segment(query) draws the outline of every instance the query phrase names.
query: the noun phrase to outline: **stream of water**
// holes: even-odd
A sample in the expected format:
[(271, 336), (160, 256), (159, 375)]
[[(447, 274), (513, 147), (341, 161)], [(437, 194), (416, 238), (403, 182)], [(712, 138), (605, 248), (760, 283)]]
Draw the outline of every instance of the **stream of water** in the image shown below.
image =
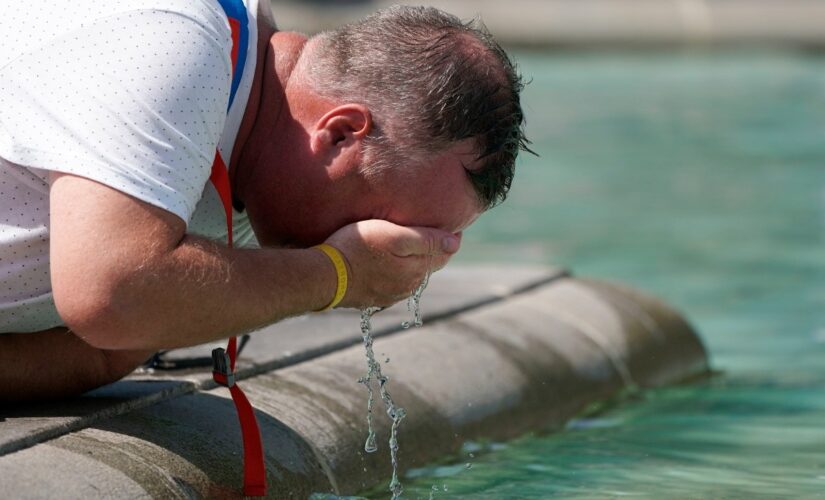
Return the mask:
[[(368, 395), (366, 416), (368, 432), (364, 447), (366, 453), (375, 453), (378, 449), (373, 419), (374, 393), (372, 383), (374, 378), (377, 381), (381, 398), (385, 406), (387, 414), (392, 422), (390, 432), (389, 445), (392, 469), (392, 474), (389, 487), (393, 500), (399, 498), (404, 489), (398, 475), (398, 427), (407, 414), (402, 407), (396, 405), (387, 388), (389, 377), (383, 374), (381, 364), (376, 360), (373, 345), (371, 320), (373, 315), (383, 309), (375, 307), (361, 310), (360, 326), (367, 363), (367, 374), (357, 381), (366, 387)], [(422, 283), (411, 293), (407, 303), (408, 310), (413, 314), (412, 322), (404, 321), (401, 326), (406, 330), (412, 326), (419, 327), (423, 325), (420, 303), (421, 296), (429, 281), (431, 271), (428, 271)]]

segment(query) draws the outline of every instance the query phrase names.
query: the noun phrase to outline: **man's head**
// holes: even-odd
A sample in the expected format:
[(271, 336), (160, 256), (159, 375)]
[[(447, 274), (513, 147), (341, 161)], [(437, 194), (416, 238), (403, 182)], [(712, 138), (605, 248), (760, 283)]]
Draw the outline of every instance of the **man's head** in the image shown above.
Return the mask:
[[(366, 218), (383, 218), (404, 225), (433, 225), (458, 233), (480, 213), (505, 199), (513, 177), (516, 156), (525, 144), (519, 94), (523, 86), (511, 60), (481, 24), (474, 22), (467, 23), (431, 7), (391, 7), (352, 24), (312, 37), (303, 49), (285, 89), (289, 119), (281, 122), (303, 130), (288, 134), (293, 142), (290, 165), (301, 164), (301, 180), (280, 178), (279, 182), (292, 185), (287, 189), (279, 189), (282, 204), (304, 213), (303, 230), (279, 223), (263, 230), (298, 245), (316, 242), (344, 224)], [(295, 140), (308, 147), (296, 150)]]

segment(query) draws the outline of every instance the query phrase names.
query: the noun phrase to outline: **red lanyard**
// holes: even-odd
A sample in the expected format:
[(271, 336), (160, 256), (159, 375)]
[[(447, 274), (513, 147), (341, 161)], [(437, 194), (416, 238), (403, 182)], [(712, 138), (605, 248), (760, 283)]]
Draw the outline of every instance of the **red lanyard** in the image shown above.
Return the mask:
[[(266, 491), (266, 475), (262, 443), (259, 427), (252, 407), (244, 393), (236, 383), (234, 374), (237, 351), (237, 337), (231, 337), (228, 342), (227, 349), (218, 348), (212, 351), (213, 363), (213, 379), (219, 384), (229, 388), (238, 416), (242, 434), (244, 455), (244, 486), (243, 490), (245, 496), (264, 496)], [(220, 196), (226, 214), (228, 246), (232, 247), (232, 205), (228, 173), (220, 154), (217, 152), (210, 179)]]
[[(237, 337), (231, 337), (228, 342), (227, 349), (218, 348), (212, 351), (213, 365), (213, 379), (217, 383), (228, 388), (237, 411), (242, 434), (244, 457), (244, 479), (243, 492), (245, 496), (266, 496), (266, 473), (261, 436), (254, 410), (244, 393), (236, 383), (234, 373), (237, 354)], [(209, 179), (218, 193), (225, 211), (227, 230), (227, 244), (231, 248), (233, 244), (232, 205), (231, 189), (227, 167), (220, 154), (217, 150)], [(238, 51), (238, 42), (241, 37), (241, 22), (230, 17), (229, 22), (232, 32), (233, 48), (231, 53), (233, 73), (237, 65)]]

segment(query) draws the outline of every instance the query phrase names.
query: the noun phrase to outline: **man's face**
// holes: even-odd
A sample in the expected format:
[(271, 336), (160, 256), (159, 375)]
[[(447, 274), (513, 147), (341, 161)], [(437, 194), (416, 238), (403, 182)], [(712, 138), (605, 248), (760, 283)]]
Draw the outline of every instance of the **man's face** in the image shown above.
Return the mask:
[(481, 214), (482, 210), (479, 200), (468, 178), (466, 168), (474, 168), (475, 158), (471, 143), (465, 142), (456, 145), (444, 152), (433, 155), (420, 165), (413, 165), (386, 172), (375, 183), (375, 189), (381, 195), (370, 217), (386, 220), (400, 225), (432, 227), (459, 234)]
[(444, 152), (433, 155), (422, 164), (403, 166), (368, 176), (363, 175), (363, 166), (349, 168), (349, 173), (337, 178), (316, 178), (312, 185), (282, 179), (282, 184), (289, 183), (289, 188), (281, 190), (273, 199), (278, 201), (275, 207), (279, 215), (270, 210), (265, 220), (253, 225), (262, 244), (274, 246), (307, 247), (322, 242), (338, 229), (353, 222), (371, 219), (383, 219), (400, 225), (432, 227), (459, 234), (480, 215), (482, 209), (465, 169), (474, 167), (475, 155), (470, 144), (460, 143)]

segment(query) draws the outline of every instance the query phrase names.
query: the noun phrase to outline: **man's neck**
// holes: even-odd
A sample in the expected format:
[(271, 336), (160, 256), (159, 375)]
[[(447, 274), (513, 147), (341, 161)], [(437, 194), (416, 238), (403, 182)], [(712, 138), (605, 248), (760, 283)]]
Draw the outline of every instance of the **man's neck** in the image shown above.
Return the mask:
[(271, 135), (286, 104), (285, 89), (307, 39), (304, 35), (292, 32), (281, 32), (261, 21), (259, 28), (257, 64), (249, 99), (234, 146), (229, 169), (230, 180), (235, 204), (242, 207), (245, 192), (252, 168), (258, 158), (256, 143)]

